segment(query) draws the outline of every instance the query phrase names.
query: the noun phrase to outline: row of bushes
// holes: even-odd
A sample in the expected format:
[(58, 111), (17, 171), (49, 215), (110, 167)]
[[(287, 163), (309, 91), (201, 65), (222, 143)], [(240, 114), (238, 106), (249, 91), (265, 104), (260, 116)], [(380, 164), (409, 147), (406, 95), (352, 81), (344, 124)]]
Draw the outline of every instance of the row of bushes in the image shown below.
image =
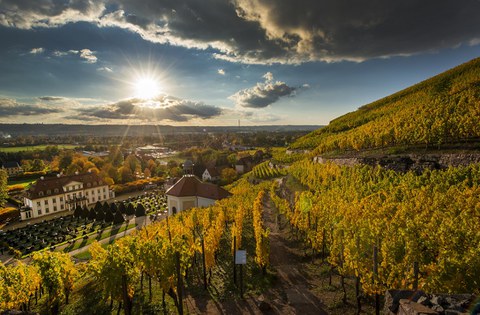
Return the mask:
[(157, 184), (155, 185), (163, 184), (164, 180), (162, 177), (153, 177), (149, 179), (143, 179), (123, 184), (116, 184), (112, 186), (115, 193), (117, 195), (140, 190), (144, 189), (146, 185), (153, 184)]

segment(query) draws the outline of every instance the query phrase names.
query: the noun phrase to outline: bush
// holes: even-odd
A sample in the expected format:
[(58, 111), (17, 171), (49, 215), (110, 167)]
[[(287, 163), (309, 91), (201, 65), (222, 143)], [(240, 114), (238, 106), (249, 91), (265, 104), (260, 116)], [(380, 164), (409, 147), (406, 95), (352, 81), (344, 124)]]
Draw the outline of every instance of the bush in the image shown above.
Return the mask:
[(154, 177), (150, 179), (145, 179), (134, 181), (124, 184), (117, 184), (112, 186), (114, 192), (118, 195), (125, 193), (141, 190), (143, 190), (146, 185), (151, 184), (149, 183), (156, 184), (163, 183), (164, 179), (161, 177)]
[(13, 207), (7, 207), (5, 208), (0, 208), (0, 222), (6, 221), (6, 220), (10, 218), (14, 218), (19, 216), (19, 212), (17, 208)]
[(24, 190), (24, 186), (21, 184), (15, 184), (17, 185), (12, 185), (8, 187), (8, 193), (19, 192)]

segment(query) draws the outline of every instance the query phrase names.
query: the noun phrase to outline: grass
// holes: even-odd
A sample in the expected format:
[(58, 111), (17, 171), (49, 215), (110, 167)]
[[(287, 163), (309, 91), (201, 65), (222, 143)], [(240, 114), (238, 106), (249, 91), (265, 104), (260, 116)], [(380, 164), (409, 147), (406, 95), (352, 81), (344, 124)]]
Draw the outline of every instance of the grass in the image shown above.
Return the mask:
[(0, 152), (9, 153), (14, 153), (23, 151), (44, 150), (48, 146), (55, 146), (59, 148), (60, 149), (74, 149), (78, 146), (74, 145), (62, 144), (60, 145), (40, 145), (26, 146), (6, 147), (0, 147)]
[(8, 183), (8, 188), (17, 185), (21, 185), (25, 188), (26, 188), (36, 181), (38, 179), (24, 179), (20, 180), (9, 180)]
[[(135, 227), (137, 225), (135, 224), (129, 224), (128, 226), (124, 225), (123, 225), (119, 228), (113, 228), (109, 230), (104, 232), (95, 238), (90, 238), (86, 240), (82, 236), (76, 239), (74, 244), (65, 248), (63, 251), (66, 252), (70, 252), (72, 251), (83, 247), (89, 245), (95, 241), (99, 241), (127, 230)], [(88, 234), (90, 236), (96, 233), (97, 232), (93, 232)], [(81, 242), (77, 241), (81, 240)]]

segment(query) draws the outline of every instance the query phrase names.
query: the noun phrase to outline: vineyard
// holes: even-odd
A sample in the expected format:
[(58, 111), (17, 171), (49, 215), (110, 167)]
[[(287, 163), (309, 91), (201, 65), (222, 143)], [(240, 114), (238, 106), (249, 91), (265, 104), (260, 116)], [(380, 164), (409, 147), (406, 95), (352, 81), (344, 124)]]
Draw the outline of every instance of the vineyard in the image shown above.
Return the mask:
[(480, 165), (436, 171), (428, 171), (421, 175), (411, 173), (401, 174), (379, 168), (364, 167), (342, 167), (332, 164), (315, 164), (309, 161), (295, 163), (290, 170), (292, 175), (309, 189), (295, 193), (294, 200), (288, 201), (279, 197), (280, 187), (273, 187), (269, 193), (277, 208), (288, 219), (296, 234), (309, 248), (327, 258), (331, 266), (343, 277), (355, 277), (358, 282), (358, 289), (371, 296), (382, 294), (387, 289), (422, 289), (428, 292), (477, 293), (480, 276), (480, 233), (477, 225), (480, 214), (480, 189), (478, 185), (480, 178)]
[[(123, 308), (125, 314), (141, 313), (146, 304), (166, 311), (173, 304), (179, 313), (183, 312), (182, 293), (186, 290), (193, 290), (200, 287), (209, 290), (220, 274), (226, 295), (236, 287), (231, 278), (225, 274), (227, 269), (232, 269), (233, 239), (235, 235), (237, 249), (247, 249), (250, 269), (246, 270), (246, 276), (251, 277), (265, 273), (268, 260), (268, 231), (263, 228), (259, 215), (264, 192), (268, 187), (268, 183), (253, 187), (243, 180), (234, 187), (235, 195), (208, 208), (190, 210), (148, 226), (133, 235), (122, 238), (105, 248), (94, 242), (90, 248), (92, 259), (87, 263), (71, 267), (72, 262), (69, 257), (57, 252), (44, 252), (33, 256), (33, 264), (14, 267), (0, 265), (0, 308), (32, 309), (33, 300), (43, 310), (57, 308), (76, 309), (80, 305), (68, 305), (70, 293), (77, 287), (85, 287), (87, 280), (101, 290), (104, 300), (98, 307), (102, 309), (113, 305), (116, 300), (119, 309)], [(155, 291), (152, 286), (162, 293), (159, 301), (152, 301)], [(139, 305), (132, 303), (140, 297), (146, 297), (147, 303)], [(142, 295), (145, 278), (149, 284), (148, 294)], [(252, 290), (260, 290), (263, 284), (253, 283)], [(48, 261), (56, 266), (37, 263), (37, 260)], [(22, 294), (13, 294), (20, 287), (22, 287)], [(32, 285), (24, 286), (29, 280)], [(215, 283), (215, 293), (219, 290)], [(42, 291), (44, 298), (39, 299)]]
[[(403, 173), (367, 166), (344, 167), (333, 164), (319, 164), (304, 160), (290, 165), (288, 177), (300, 183), (293, 190), (288, 180), (265, 181), (254, 186), (244, 177), (229, 187), (234, 195), (207, 208), (194, 208), (150, 225), (109, 245), (91, 244), (91, 260), (75, 266), (67, 254), (55, 252), (34, 253), (32, 264), (0, 265), (0, 307), (41, 311), (56, 309), (75, 314), (86, 303), (99, 314), (123, 310), (124, 314), (171, 312), (184, 313), (186, 295), (207, 297), (216, 301), (238, 298), (240, 289), (238, 270), (234, 269), (233, 256), (235, 250), (244, 249), (248, 252), (245, 273), (247, 294), (260, 294), (272, 286), (271, 254), (278, 263), (284, 253), (270, 251), (272, 232), (265, 222), (265, 208), (268, 203), (271, 221), (277, 215), (277, 221), (285, 220), (291, 228), (291, 236), (303, 244), (306, 256), (325, 259), (320, 269), (328, 263), (331, 277), (338, 274), (343, 295), (339, 302), (347, 305), (347, 282), (355, 281), (357, 303), (372, 303), (372, 298), (379, 306), (380, 296), (388, 289), (421, 289), (428, 292), (477, 293), (480, 276), (480, 233), (477, 227), (480, 214), (480, 165), (424, 172), (421, 176), (412, 172)], [(133, 199), (125, 209), (109, 209), (115, 212), (130, 211), (134, 208), (154, 209), (165, 206), (163, 197)], [(96, 290), (101, 298), (90, 302), (89, 290)], [(265, 162), (258, 170), (269, 166)]]
[(281, 167), (282, 166), (272, 164), (268, 161), (261, 163), (256, 166), (252, 169), (252, 173), (255, 178), (264, 179), (268, 179), (283, 176), (286, 174), (286, 170)]

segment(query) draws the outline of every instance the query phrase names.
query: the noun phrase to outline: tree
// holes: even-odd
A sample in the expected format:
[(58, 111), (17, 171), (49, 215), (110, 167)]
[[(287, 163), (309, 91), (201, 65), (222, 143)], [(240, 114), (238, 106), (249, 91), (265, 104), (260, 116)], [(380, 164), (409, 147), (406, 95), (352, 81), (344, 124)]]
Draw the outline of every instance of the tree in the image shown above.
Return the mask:
[(59, 168), (63, 170), (65, 170), (72, 164), (73, 158), (73, 151), (67, 150), (69, 151), (62, 151), (59, 156)]
[(105, 219), (105, 214), (103, 210), (104, 209), (101, 209), (97, 211), (96, 212), (95, 220), (98, 222), (103, 222)]
[(114, 217), (115, 218), (113, 220), (114, 224), (119, 224), (125, 222), (125, 219), (120, 211), (116, 211)]
[(132, 203), (129, 203), (127, 207), (126, 212), (127, 215), (131, 215), (135, 214), (135, 209)]
[(223, 183), (229, 184), (233, 182), (237, 177), (237, 174), (235, 170), (231, 168), (226, 168), (221, 171), (221, 179)]
[(82, 209), (82, 212), (81, 217), (85, 219), (87, 219), (89, 216), (89, 211), (86, 205), (84, 205)]
[(82, 209), (78, 204), (74, 210), (73, 216), (76, 218), (78, 218), (82, 217), (83, 211)]
[(8, 199), (7, 186), (7, 182), (8, 176), (6, 172), (6, 171), (0, 169), (0, 206), (2, 206), (5, 204), (7, 197)]
[(110, 210), (111, 209), (106, 209), (105, 214), (105, 222), (113, 222), (114, 218), (114, 216)]
[(144, 208), (143, 204), (139, 203), (138, 204), (135, 211), (135, 216), (138, 217), (144, 216), (146, 215), (145, 206)]
[(34, 159), (31, 164), (30, 166), (30, 170), (33, 171), (41, 171), (45, 169), (45, 164), (43, 160), (39, 159)]
[(102, 205), (100, 201), (97, 201), (95, 204), (94, 208), (97, 213), (99, 211), (102, 210)]
[(119, 205), (118, 210), (121, 212), (119, 213), (126, 214), (127, 209), (124, 202), (120, 202)]
[(112, 202), (110, 205), (110, 209), (112, 213), (114, 213), (118, 210), (115, 202)]
[(93, 208), (89, 211), (88, 215), (88, 219), (92, 221), (96, 219), (96, 212)]

